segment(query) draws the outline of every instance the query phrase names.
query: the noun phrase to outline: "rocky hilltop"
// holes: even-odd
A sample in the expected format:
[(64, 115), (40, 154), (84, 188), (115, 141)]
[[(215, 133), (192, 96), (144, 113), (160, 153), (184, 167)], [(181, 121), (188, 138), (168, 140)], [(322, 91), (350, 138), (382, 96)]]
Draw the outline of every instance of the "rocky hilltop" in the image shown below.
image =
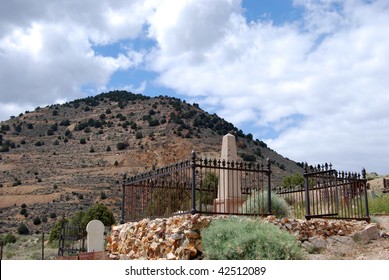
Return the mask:
[[(282, 156), (269, 148), (263, 141), (253, 138), (252, 134), (246, 134), (232, 124), (216, 115), (205, 112), (196, 104), (190, 104), (179, 99), (165, 96), (149, 97), (124, 91), (113, 91), (59, 105), (53, 105), (20, 114), (0, 123), (0, 233), (16, 230), (20, 223), (25, 223), (32, 232), (43, 231), (48, 232), (53, 223), (60, 216), (71, 216), (76, 210), (86, 210), (93, 204), (97, 202), (107, 205), (118, 218), (120, 212), (121, 190), (121, 179), (123, 174), (131, 175), (146, 171), (189, 158), (193, 149), (200, 156), (211, 158), (220, 156), (222, 136), (230, 132), (236, 135), (239, 156), (245, 161), (265, 162), (266, 157), (272, 160), (273, 187), (279, 184), (284, 176), (297, 172), (302, 172), (301, 165)], [(36, 223), (38, 217), (41, 223)]]

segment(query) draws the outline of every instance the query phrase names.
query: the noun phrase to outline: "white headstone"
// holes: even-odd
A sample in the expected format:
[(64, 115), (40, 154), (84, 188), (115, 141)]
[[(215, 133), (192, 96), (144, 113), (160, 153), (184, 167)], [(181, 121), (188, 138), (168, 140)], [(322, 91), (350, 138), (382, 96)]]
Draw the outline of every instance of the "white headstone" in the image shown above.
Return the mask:
[(97, 220), (93, 220), (88, 223), (86, 228), (87, 234), (87, 251), (90, 252), (100, 251), (104, 251), (104, 232), (105, 228), (103, 223), (101, 221)]
[[(237, 213), (238, 210), (242, 202), (241, 183), (239, 171), (233, 170), (222, 169), (220, 173), (219, 183), (218, 188), (218, 198), (214, 202), (214, 206), (217, 212), (222, 212)], [(235, 136), (231, 134), (228, 134), (223, 137), (222, 144), (221, 156), (221, 160), (227, 162), (237, 162), (238, 158), (237, 151)]]

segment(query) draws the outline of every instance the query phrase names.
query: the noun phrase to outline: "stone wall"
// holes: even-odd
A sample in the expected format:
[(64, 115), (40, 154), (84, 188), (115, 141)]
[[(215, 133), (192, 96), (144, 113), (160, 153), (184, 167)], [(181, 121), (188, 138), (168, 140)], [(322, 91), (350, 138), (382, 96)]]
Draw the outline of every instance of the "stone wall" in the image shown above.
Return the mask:
[[(108, 237), (107, 248), (110, 259), (148, 259), (153, 260), (160, 259), (177, 260), (202, 259), (201, 230), (210, 224), (212, 220), (226, 218), (226, 216), (201, 216), (197, 214), (195, 215), (185, 215), (153, 220), (148, 219), (144, 219), (138, 222), (134, 222), (112, 227), (112, 234)], [(324, 239), (331, 236), (338, 235), (343, 236), (352, 234), (363, 229), (367, 224), (367, 222), (335, 220), (294, 220), (285, 218), (279, 219), (273, 216), (269, 216), (265, 218), (252, 218), (255, 219), (261, 219), (266, 222), (273, 223), (279, 227), (292, 233), (299, 241), (303, 242), (314, 236), (319, 237)]]

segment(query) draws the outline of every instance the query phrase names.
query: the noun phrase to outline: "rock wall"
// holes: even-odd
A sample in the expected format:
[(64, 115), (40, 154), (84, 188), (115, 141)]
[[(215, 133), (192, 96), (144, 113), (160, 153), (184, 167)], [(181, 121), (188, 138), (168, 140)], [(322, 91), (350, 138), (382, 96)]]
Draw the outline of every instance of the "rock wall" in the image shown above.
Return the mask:
[[(134, 222), (112, 227), (112, 232), (107, 241), (107, 248), (110, 259), (144, 259), (155, 260), (160, 259), (177, 260), (202, 259), (201, 230), (208, 226), (213, 220), (226, 218), (228, 216), (201, 216), (197, 214), (195, 215), (187, 215), (177, 216), (152, 220), (148, 219), (144, 219), (138, 222)], [(252, 218), (255, 219), (260, 219), (266, 222), (272, 223), (279, 227), (292, 233), (296, 238), (302, 242), (307, 240), (312, 237), (319, 237), (324, 239), (331, 236), (337, 235), (339, 236), (350, 235), (363, 229), (367, 224), (367, 222), (335, 220), (293, 220), (285, 218), (279, 219), (273, 216), (269, 216), (265, 218)]]

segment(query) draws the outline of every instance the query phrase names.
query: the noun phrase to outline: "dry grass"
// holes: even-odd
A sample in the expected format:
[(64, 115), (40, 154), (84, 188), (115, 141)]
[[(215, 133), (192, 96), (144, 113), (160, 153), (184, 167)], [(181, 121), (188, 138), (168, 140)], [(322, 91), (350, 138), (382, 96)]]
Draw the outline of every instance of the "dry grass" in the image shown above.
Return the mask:
[[(9, 243), (3, 247), (3, 253), (2, 260), (42, 260), (42, 235), (29, 235), (27, 236), (17, 236), (17, 241), (14, 243)], [(44, 259), (47, 260), (53, 259), (57, 256), (58, 248), (53, 247), (48, 244), (47, 240), (49, 236), (45, 236), (44, 249)]]

